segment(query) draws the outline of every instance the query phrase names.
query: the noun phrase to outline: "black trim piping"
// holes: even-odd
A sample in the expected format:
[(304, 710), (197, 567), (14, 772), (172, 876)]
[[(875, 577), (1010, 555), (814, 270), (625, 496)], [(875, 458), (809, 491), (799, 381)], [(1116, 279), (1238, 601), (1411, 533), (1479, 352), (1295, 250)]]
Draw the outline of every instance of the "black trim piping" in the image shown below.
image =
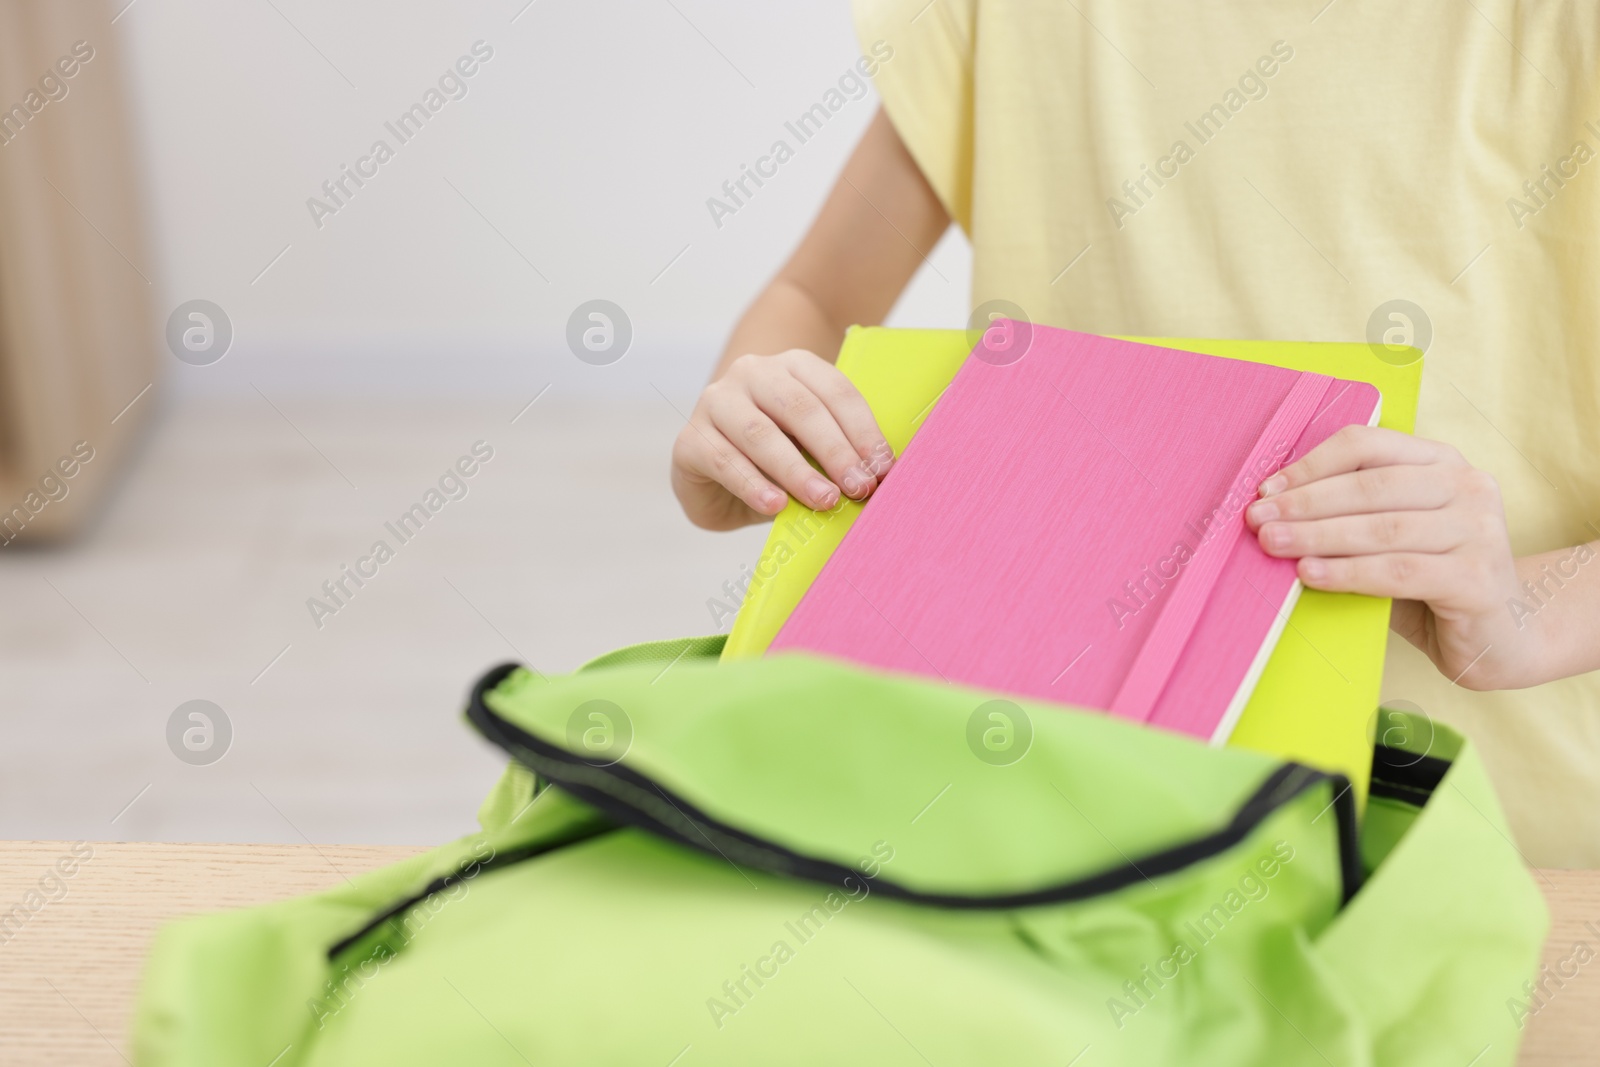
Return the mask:
[(332, 961), (380, 927), (401, 915), (419, 903), (434, 895), (471, 880), (482, 874), (542, 856), (612, 831), (615, 826), (598, 826), (576, 835), (497, 854), (486, 860), (466, 862), (451, 873), (435, 878), (417, 892), (385, 909), (362, 926), (327, 949), (327, 958)]
[[(621, 764), (598, 765), (537, 737), (490, 710), (483, 697), (519, 666), (506, 663), (487, 672), (472, 689), (466, 715), (485, 737), (546, 780), (601, 811), (620, 825), (632, 826), (742, 866), (835, 886), (858, 886), (863, 875), (853, 867), (796, 852), (717, 820), (651, 779)], [(980, 895), (921, 892), (879, 876), (873, 879), (873, 888), (888, 897), (953, 909), (1008, 909), (1082, 900), (1112, 892), (1155, 876), (1176, 872), (1219, 854), (1239, 843), (1271, 814), (1307, 790), (1327, 782), (1333, 795), (1329, 805), (1336, 817), (1343, 901), (1348, 903), (1362, 882), (1354, 794), (1348, 779), (1289, 762), (1278, 767), (1223, 827), (1193, 840), (1077, 880), (1027, 891)]]
[(1341, 906), (1349, 903), (1361, 886), (1364, 876), (1364, 870), (1359, 841), (1359, 823), (1355, 792), (1349, 779), (1341, 774), (1333, 774), (1331, 778), (1335, 792), (1331, 804), (1335, 812), (1342, 891)]

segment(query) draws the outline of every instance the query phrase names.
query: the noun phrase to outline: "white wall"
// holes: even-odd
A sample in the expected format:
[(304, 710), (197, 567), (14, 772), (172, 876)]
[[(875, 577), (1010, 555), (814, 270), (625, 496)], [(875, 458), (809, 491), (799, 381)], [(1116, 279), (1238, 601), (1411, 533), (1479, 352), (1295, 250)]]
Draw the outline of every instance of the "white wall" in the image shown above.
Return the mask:
[[(437, 842), (462, 833), (504, 760), (459, 723), (463, 688), (486, 667), (511, 656), (554, 673), (622, 644), (727, 627), (708, 606), (760, 551), (763, 528), (713, 535), (690, 527), (668, 488), (667, 459), (680, 423), (650, 384), (687, 410), (737, 314), (792, 247), (876, 105), (870, 96), (849, 104), (719, 231), (704, 202), (835, 82), (857, 55), (844, 4), (716, 0), (538, 0), (513, 23), (520, 0), (134, 0), (103, 39), (130, 52), (147, 171), (161, 315), (196, 297), (220, 303), (234, 322), (233, 350), (210, 367), (165, 358), (171, 390), (96, 520), (72, 545), (0, 559), (0, 670), (8, 680), (0, 740), (15, 772), (0, 776), (0, 837)], [(476, 439), (496, 447), (492, 471), (327, 626), (307, 602)], [(319, 230), (305, 206), (324, 181), (351, 163), (477, 39), (495, 49), (462, 100), (450, 102)], [(965, 242), (948, 237), (897, 313), (905, 324), (962, 325), (968, 285)], [(600, 296), (624, 305), (636, 326), (634, 348), (615, 366), (584, 365), (565, 346), (566, 320), (576, 304)], [(171, 747), (171, 717), (191, 699), (211, 700), (230, 718), (234, 738), (216, 763), (194, 766)], [(512, 415), (547, 384), (551, 395), (526, 419)]]
[[(649, 393), (651, 381), (684, 403), (691, 401), (735, 317), (800, 236), (877, 103), (874, 94), (848, 104), (735, 216), (716, 227), (705, 201), (784, 132), (782, 124), (818, 100), (858, 54), (846, 4), (792, 0), (535, 0), (483, 0), (446, 4), (407, 0), (135, 0), (115, 24), (130, 52), (156, 227), (161, 313), (198, 296), (220, 303), (234, 321), (235, 345), (223, 361), (203, 369), (171, 363), (178, 390), (414, 391), (533, 392), (550, 381), (569, 394)], [(969, 278), (965, 241), (952, 232), (920, 274), (892, 321), (909, 325), (962, 325)], [(627, 358), (609, 368), (583, 366), (565, 348), (565, 322), (576, 304), (596, 296), (616, 301), (631, 315), (636, 337)], [(494, 54), (412, 142), (401, 145), (385, 128), (480, 39)], [(306, 202), (382, 137), (396, 156), (318, 229)]]

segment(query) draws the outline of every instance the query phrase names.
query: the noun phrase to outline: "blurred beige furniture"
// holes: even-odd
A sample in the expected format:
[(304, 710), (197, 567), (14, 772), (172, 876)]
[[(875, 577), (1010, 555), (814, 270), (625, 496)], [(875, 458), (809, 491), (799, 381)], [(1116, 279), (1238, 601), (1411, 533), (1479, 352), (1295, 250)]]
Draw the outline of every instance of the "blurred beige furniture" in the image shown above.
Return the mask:
[[(323, 889), (345, 877), (417, 854), (421, 847), (94, 843), (92, 857), (78, 864), (59, 899), (37, 910), (0, 948), (0, 1062), (17, 1067), (119, 1064), (129, 1055), (128, 1027), (141, 966), (151, 934), (160, 923), (181, 915), (259, 903)], [(1592, 963), (1567, 982), (1528, 1025), (1519, 1062), (1523, 1067), (1592, 1064), (1600, 1047), (1600, 970)], [(1575, 941), (1596, 942), (1583, 922), (1600, 917), (1600, 871), (1539, 871), (1552, 912), (1552, 930), (1544, 957), (1549, 964), (1571, 955)], [(0, 842), (0, 915), (37, 884), (42, 874), (73, 849), (70, 842)]]
[[(120, 6), (92, 0), (0, 0), (0, 542), (57, 537), (78, 525), (105, 489), (143, 419), (151, 413), (160, 339), (153, 306), (154, 290), (122, 46), (113, 20)], [(66, 456), (78, 461), (91, 448), (92, 461), (61, 463)]]

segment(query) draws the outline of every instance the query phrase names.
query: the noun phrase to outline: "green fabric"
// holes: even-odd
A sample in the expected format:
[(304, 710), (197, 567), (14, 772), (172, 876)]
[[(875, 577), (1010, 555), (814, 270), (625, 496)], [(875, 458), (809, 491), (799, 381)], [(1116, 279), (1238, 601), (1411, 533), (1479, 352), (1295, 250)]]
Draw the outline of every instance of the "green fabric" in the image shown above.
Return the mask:
[[(136, 1018), (135, 1049), (140, 1065), (652, 1063), (1063, 1063), (1104, 1064), (1465, 1064), (1511, 1064), (1518, 1032), (1506, 1004), (1534, 969), (1546, 922), (1542, 900), (1511, 847), (1479, 761), (1460, 739), (1396, 711), (1379, 719), (1400, 750), (1453, 759), (1422, 809), (1376, 796), (1384, 833), (1361, 844), (1372, 878), (1341, 908), (1338, 780), (1290, 767), (1264, 818), (1215, 854), (1164, 873), (1155, 856), (1218, 831), (1282, 766), (1259, 752), (1215, 748), (1094, 714), (1025, 701), (992, 705), (993, 695), (796, 655), (718, 665), (719, 638), (624, 649), (564, 678), (514, 671), (487, 695), (473, 720), (536, 771), (514, 764), (481, 809), (483, 832), (311, 897), (171, 924), (155, 942)], [(960, 908), (958, 901), (1033, 892), (1120, 870), (1128, 883), (1085, 899)], [(433, 883), (434, 892), (354, 941), (330, 963), (327, 951)], [(830, 864), (855, 873), (833, 884), (813, 879)]]

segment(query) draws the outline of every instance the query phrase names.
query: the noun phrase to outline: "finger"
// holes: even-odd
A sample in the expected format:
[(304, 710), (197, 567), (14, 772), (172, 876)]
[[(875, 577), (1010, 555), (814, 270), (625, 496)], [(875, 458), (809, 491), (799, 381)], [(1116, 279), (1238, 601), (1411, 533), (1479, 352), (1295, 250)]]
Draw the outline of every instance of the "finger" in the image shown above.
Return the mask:
[(831, 510), (839, 500), (839, 489), (808, 464), (796, 445), (773, 420), (746, 397), (708, 404), (708, 413), (714, 426), (761, 472), (807, 506), (815, 510)]
[(853, 498), (865, 497), (877, 482), (861, 464), (860, 458), (827, 406), (812, 390), (788, 373), (765, 377), (751, 383), (751, 395), (757, 407), (816, 460), (833, 482)]
[(714, 531), (728, 531), (768, 520), (774, 517), (755, 510), (720, 484), (709, 479), (692, 477), (679, 467), (673, 467), (671, 479), (672, 488), (686, 515), (693, 524), (703, 529)]
[[(716, 492), (727, 491), (759, 515), (772, 516), (780, 512), (787, 502), (786, 494), (762, 475), (755, 465), (708, 421), (690, 420), (674, 446), (674, 467), (690, 490), (716, 488)], [(704, 499), (700, 502), (709, 509), (715, 501)]]
[(870, 407), (858, 389), (836, 366), (808, 353), (799, 353), (805, 358), (796, 358), (790, 368), (793, 375), (812, 390), (825, 404), (858, 454), (868, 474), (881, 478), (893, 461), (893, 450), (882, 432)]
[(1441, 508), (1453, 500), (1455, 487), (1451, 478), (1442, 476), (1437, 464), (1421, 466), (1400, 465), (1376, 467), (1330, 476), (1286, 490), (1253, 502), (1246, 511), (1247, 522), (1254, 528), (1275, 520), (1302, 520), (1391, 511), (1411, 511)]
[(1324, 478), (1365, 468), (1402, 464), (1417, 465), (1444, 462), (1456, 457), (1454, 451), (1441, 443), (1379, 427), (1363, 426), (1346, 426), (1309, 451), (1306, 455), (1263, 482), (1261, 490), (1263, 496), (1268, 496)]
[(1282, 558), (1357, 556), (1390, 553), (1437, 553), (1448, 552), (1465, 544), (1473, 532), (1454, 509), (1442, 509), (1434, 511), (1396, 511), (1295, 522), (1267, 522), (1258, 533), (1259, 543), (1268, 554)]
[(1300, 580), (1308, 587), (1326, 591), (1359, 593), (1373, 596), (1426, 601), (1441, 600), (1462, 583), (1456, 558), (1453, 554), (1386, 553), (1342, 558), (1307, 557), (1299, 560), (1297, 571)]

